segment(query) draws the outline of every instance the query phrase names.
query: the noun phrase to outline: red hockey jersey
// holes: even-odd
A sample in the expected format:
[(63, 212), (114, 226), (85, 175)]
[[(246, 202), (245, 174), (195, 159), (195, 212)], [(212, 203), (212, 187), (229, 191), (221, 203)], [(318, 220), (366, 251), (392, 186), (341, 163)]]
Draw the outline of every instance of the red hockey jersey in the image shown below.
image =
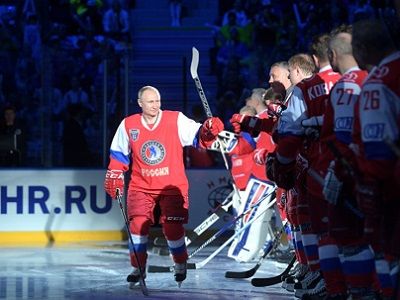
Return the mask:
[(159, 117), (155, 124), (150, 128), (145, 122), (140, 114), (131, 115), (123, 120), (118, 128), (111, 145), (110, 154), (110, 161), (109, 168), (127, 171), (131, 162), (132, 164), (132, 171), (129, 189), (155, 194), (178, 195), (176, 194), (188, 195), (188, 181), (185, 172), (183, 160), (183, 146), (195, 145), (198, 131), (201, 125), (183, 115), (182, 113), (174, 111), (160, 111)]

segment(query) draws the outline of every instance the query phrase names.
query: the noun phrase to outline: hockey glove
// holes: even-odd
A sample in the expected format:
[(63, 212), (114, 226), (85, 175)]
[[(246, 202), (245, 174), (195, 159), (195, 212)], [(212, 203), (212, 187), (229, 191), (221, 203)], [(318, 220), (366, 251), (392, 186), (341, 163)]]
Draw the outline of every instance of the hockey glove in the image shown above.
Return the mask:
[(106, 192), (112, 199), (116, 199), (117, 195), (117, 189), (119, 189), (119, 195), (122, 196), (124, 191), (124, 175), (123, 171), (119, 170), (107, 170), (104, 183), (104, 187)]
[(279, 118), (284, 110), (286, 110), (287, 107), (285, 105), (278, 103), (271, 103), (267, 105), (268, 111), (268, 115), (271, 115), (269, 116)]
[(319, 139), (320, 135), (320, 131), (323, 124), (323, 116), (315, 116), (308, 119), (302, 120), (301, 124), (305, 131), (305, 135), (310, 139), (315, 141)]
[(337, 177), (335, 173), (335, 161), (331, 161), (331, 162), (328, 168), (327, 173), (324, 179), (324, 184), (322, 192), (325, 198), (330, 204), (335, 205), (337, 204), (340, 195), (342, 190), (343, 184)]
[(265, 165), (267, 160), (268, 152), (269, 154), (268, 149), (264, 148), (259, 148), (261, 149), (256, 149), (254, 152), (254, 157), (253, 157), (255, 162), (260, 165)]
[(224, 130), (224, 125), (222, 121), (219, 118), (215, 117), (209, 117), (203, 124), (200, 130), (200, 142), (202, 146), (206, 148), (210, 148), (213, 143), (217, 138), (218, 134)]
[(248, 118), (248, 116), (240, 114), (234, 114), (230, 120), (230, 124), (231, 123), (233, 127), (233, 131), (238, 134), (241, 132), (241, 123), (245, 120), (243, 119)]
[(294, 161), (287, 164), (282, 164), (276, 157), (275, 153), (273, 153), (268, 155), (267, 162), (267, 177), (276, 183), (278, 187), (288, 190), (294, 187), (295, 183), (296, 173), (296, 162)]
[(235, 133), (239, 133), (243, 131), (250, 133), (254, 137), (259, 135), (260, 131), (271, 132), (273, 128), (276, 121), (275, 119), (261, 119), (257, 117), (248, 116), (239, 114), (234, 114), (230, 120), (230, 122), (232, 125)]

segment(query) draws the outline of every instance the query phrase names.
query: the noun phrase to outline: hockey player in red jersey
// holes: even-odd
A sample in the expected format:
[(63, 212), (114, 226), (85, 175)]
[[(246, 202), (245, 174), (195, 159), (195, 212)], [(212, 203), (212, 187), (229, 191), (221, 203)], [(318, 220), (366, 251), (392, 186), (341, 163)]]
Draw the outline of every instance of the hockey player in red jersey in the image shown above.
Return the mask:
[[(346, 173), (346, 166), (341, 165), (341, 160), (333, 154), (338, 152), (349, 162), (356, 162), (354, 155), (351, 149), (355, 142), (352, 138), (354, 119), (354, 108), (360, 93), (362, 84), (367, 75), (366, 71), (360, 70), (352, 54), (351, 39), (351, 26), (341, 26), (333, 31), (329, 45), (329, 58), (333, 69), (343, 75), (332, 89), (329, 96), (324, 117), (320, 139), (325, 153), (318, 158), (318, 174), (325, 178), (323, 192), (325, 199), (329, 202), (328, 209), (329, 224), (328, 233), (321, 241), (323, 245), (319, 247), (321, 266), (327, 286), (328, 293), (342, 299), (347, 299), (347, 293), (351, 294), (353, 298), (358, 299), (364, 297), (374, 297), (373, 285), (375, 272), (374, 267), (373, 253), (363, 239), (362, 234), (363, 219), (355, 214), (349, 207), (345, 207), (344, 201), (355, 207), (355, 196), (354, 192), (355, 182), (352, 174)], [(339, 252), (343, 257), (339, 260)], [(356, 163), (351, 168), (356, 169)]]
[(124, 191), (124, 174), (132, 164), (132, 172), (128, 188), (127, 199), (127, 210), (130, 223), (130, 229), (139, 264), (143, 269), (141, 273), (138, 267), (138, 262), (132, 248), (130, 251), (130, 256), (133, 272), (126, 278), (130, 282), (138, 282), (141, 274), (146, 274), (145, 269), (147, 257), (147, 242), (150, 225), (155, 223), (153, 212), (156, 205), (160, 207), (161, 213), (159, 221), (162, 225), (164, 234), (172, 257), (175, 263), (175, 280), (180, 284), (186, 277), (186, 261), (188, 256), (184, 238), (185, 231), (183, 226), (188, 220), (188, 181), (185, 173), (183, 161), (183, 147), (190, 145), (207, 148), (213, 143), (217, 136), (224, 128), (222, 121), (217, 117), (208, 118), (203, 125), (188, 118), (180, 112), (161, 110), (161, 97), (159, 91), (151, 86), (145, 86), (138, 91), (138, 103), (143, 113), (131, 115), (122, 120), (114, 136), (110, 150), (110, 161), (104, 182), (105, 190), (112, 198), (116, 198), (116, 190)]
[(352, 44), (354, 56), (361, 67), (375, 66), (370, 72), (362, 88), (358, 108), (360, 131), (362, 144), (361, 153), (363, 160), (360, 166), (362, 176), (357, 187), (358, 197), (358, 204), (365, 215), (364, 222), (364, 234), (374, 249), (376, 270), (384, 299), (393, 299), (399, 270), (400, 244), (400, 234), (396, 229), (400, 221), (400, 209), (398, 181), (397, 174), (398, 158), (390, 145), (399, 145), (400, 95), (400, 53), (395, 46), (396, 37), (389, 33), (387, 25), (378, 20), (365, 20), (354, 23)]
[(295, 186), (298, 193), (297, 209), (303, 245), (310, 270), (303, 280), (294, 285), (298, 297), (318, 291), (324, 287), (324, 282), (321, 277), (318, 250), (319, 236), (326, 231), (325, 219), (326, 215), (326, 202), (321, 199), (322, 191), (319, 185), (316, 190), (306, 172), (307, 168), (315, 164), (320, 154), (320, 147), (318, 137), (318, 127), (323, 123), (319, 122), (323, 117), (325, 102), (330, 89), (340, 76), (332, 71), (326, 56), (318, 53), (324, 51), (324, 45), (319, 45), (326, 43), (326, 36), (320, 36), (314, 43), (314, 58), (320, 70), (318, 74), (313, 73), (315, 65), (308, 55), (300, 54), (293, 56), (289, 61), (290, 76), (292, 83), (297, 84), (289, 101), (287, 110), (283, 112), (278, 124), (278, 143), (276, 153), (276, 158), (272, 160), (271, 171), (276, 182), (279, 186), (289, 189)]

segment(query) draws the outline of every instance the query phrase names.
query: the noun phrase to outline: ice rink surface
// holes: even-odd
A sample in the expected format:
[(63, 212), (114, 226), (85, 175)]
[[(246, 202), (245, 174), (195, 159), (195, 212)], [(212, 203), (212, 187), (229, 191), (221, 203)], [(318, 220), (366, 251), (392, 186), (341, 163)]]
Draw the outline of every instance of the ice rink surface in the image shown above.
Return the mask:
[[(225, 271), (240, 271), (252, 268), (256, 262), (246, 263), (239, 263), (226, 256), (227, 248), (201, 269), (193, 270), (188, 270), (188, 275), (180, 289), (176, 283), (172, 273), (148, 273), (146, 281), (149, 292), (149, 297), (142, 296), (139, 286), (135, 289), (129, 289), (126, 277), (131, 271), (126, 242), (97, 243), (81, 243), (65, 246), (43, 247), (6, 247), (0, 248), (0, 299), (124, 299), (230, 299), (294, 299), (293, 294), (288, 293), (278, 285), (267, 287), (253, 287), (248, 279), (228, 279), (224, 277)], [(254, 277), (262, 277), (273, 276), (282, 272), (287, 265), (266, 258)], [(173, 264), (170, 257), (149, 251), (148, 264), (164, 265), (168, 266)], [(194, 256), (190, 261), (195, 262), (201, 261), (217, 247), (209, 247), (204, 249)], [(189, 247), (189, 252), (195, 248)]]

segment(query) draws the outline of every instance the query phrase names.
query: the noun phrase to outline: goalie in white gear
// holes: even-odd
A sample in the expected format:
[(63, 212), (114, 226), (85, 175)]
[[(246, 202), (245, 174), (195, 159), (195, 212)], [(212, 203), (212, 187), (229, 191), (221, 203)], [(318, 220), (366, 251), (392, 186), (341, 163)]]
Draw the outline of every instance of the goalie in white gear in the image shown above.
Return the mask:
[[(238, 230), (253, 218), (257, 217), (259, 212), (274, 198), (275, 183), (269, 182), (265, 175), (265, 166), (257, 165), (254, 161), (254, 151), (257, 145), (253, 138), (247, 133), (236, 134), (226, 131), (222, 131), (219, 135), (219, 139), (212, 144), (211, 149), (217, 151), (221, 149), (231, 157), (232, 165), (232, 175), (236, 186), (239, 192), (234, 194), (233, 201), (233, 206), (235, 214), (240, 214), (263, 197), (269, 195), (265, 200), (250, 213), (239, 221), (235, 230)], [(248, 262), (255, 258), (259, 253), (267, 238), (271, 238), (273, 234), (272, 229), (266, 230), (265, 227), (269, 228), (269, 222), (274, 212), (272, 208), (265, 213), (246, 230), (234, 240), (228, 252), (228, 256), (240, 262)], [(245, 106), (241, 109), (240, 113), (248, 115), (256, 115), (255, 109), (249, 106)], [(260, 169), (264, 169), (260, 172), (254, 172)], [(258, 174), (263, 174), (263, 178)]]

